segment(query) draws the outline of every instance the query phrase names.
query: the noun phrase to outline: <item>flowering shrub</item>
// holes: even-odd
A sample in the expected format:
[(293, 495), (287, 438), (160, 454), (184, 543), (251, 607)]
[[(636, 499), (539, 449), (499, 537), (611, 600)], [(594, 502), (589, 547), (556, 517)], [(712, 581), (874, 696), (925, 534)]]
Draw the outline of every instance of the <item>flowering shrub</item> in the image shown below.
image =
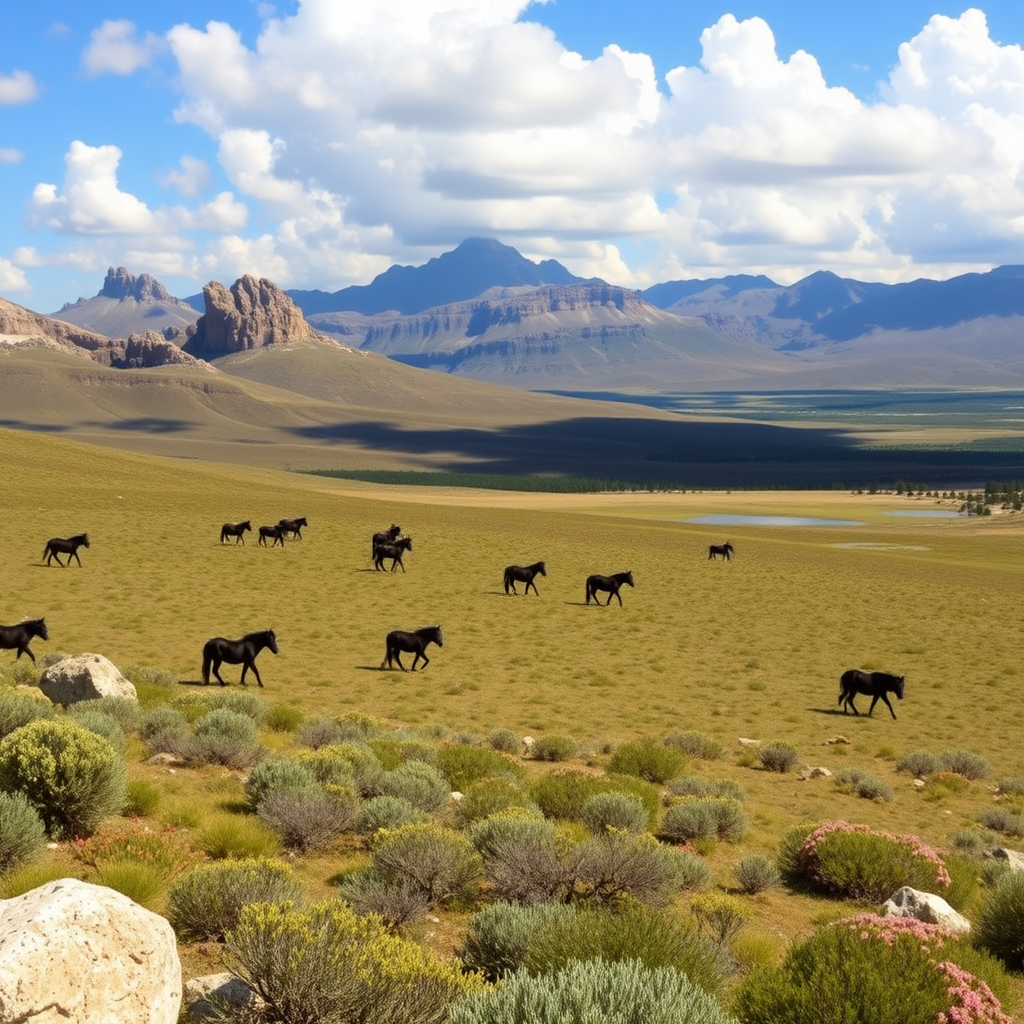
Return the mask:
[(834, 821), (820, 826), (809, 834), (797, 852), (797, 862), (802, 874), (818, 885), (840, 895), (879, 902), (889, 898), (896, 890), (905, 885), (929, 891), (950, 886), (950, 875), (937, 852), (913, 835), (897, 835), (872, 829), (866, 825)]
[(140, 822), (131, 822), (90, 838), (76, 840), (70, 845), (73, 856), (83, 864), (98, 869), (107, 863), (131, 861), (149, 865), (158, 870), (165, 881), (171, 881), (186, 869), (205, 859), (201, 852), (192, 848), (183, 835), (170, 826), (153, 828)]

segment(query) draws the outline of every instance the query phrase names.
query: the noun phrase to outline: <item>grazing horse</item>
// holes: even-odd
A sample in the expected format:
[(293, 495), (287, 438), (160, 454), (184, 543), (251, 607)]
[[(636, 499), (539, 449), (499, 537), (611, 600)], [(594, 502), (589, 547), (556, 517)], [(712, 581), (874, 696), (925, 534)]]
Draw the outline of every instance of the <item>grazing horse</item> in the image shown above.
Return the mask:
[(892, 691), (900, 701), (904, 698), (905, 684), (905, 677), (882, 672), (851, 669), (843, 673), (840, 680), (840, 691), (838, 703), (843, 704), (843, 713), (847, 714), (847, 706), (853, 709), (854, 713), (859, 715), (854, 703), (855, 694), (871, 695), (872, 699), (868, 714), (870, 716), (877, 701), (881, 698), (889, 709), (894, 721), (896, 716), (887, 694)]
[(32, 620), (26, 620), (16, 625), (8, 626), (0, 626), (0, 649), (17, 649), (18, 653), (15, 660), (19, 660), (23, 653), (28, 655), (32, 662), (36, 660), (28, 644), (33, 637), (38, 637), (43, 640), (48, 640), (48, 633), (44, 618)]
[(244, 532), (252, 530), (251, 523), (249, 520), (235, 524), (227, 523), (222, 525), (220, 537), (220, 542), (225, 543), (226, 539), (233, 536), (236, 544), (241, 543), (244, 545)]
[(627, 584), (631, 587), (635, 586), (631, 571), (626, 571), (607, 576), (594, 574), (588, 577), (586, 581), (586, 604), (590, 604), (591, 596), (599, 604), (597, 591), (608, 591), (609, 595), (606, 605), (610, 605), (612, 597), (617, 597), (621, 607), (622, 601), (619, 591), (622, 585)]
[(400, 659), (400, 651), (415, 653), (411, 671), (415, 671), (417, 662), (422, 658), (424, 670), (429, 662), (425, 649), (431, 642), (436, 643), (438, 647), (443, 647), (443, 639), (440, 625), (418, 629), (412, 632), (397, 630), (388, 633), (386, 639), (386, 652), (380, 668), (393, 668), (392, 661), (396, 662), (401, 670), (406, 671)]
[(281, 519), (277, 524), (281, 529), (284, 534), (290, 534), (302, 540), (301, 527), (308, 527), (308, 523), (306, 517), (299, 517), (294, 519)]
[(399, 537), (401, 533), (401, 527), (394, 524), (386, 531), (374, 533), (372, 537), (371, 550), (371, 557), (375, 559), (375, 549), (380, 544), (387, 544), (394, 543)]
[(244, 686), (247, 671), (251, 669), (255, 675), (259, 686), (264, 687), (254, 660), (263, 648), (269, 648), (275, 655), (279, 654), (274, 630), (266, 630), (247, 634), (238, 640), (231, 640), (220, 637), (212, 638), (205, 643), (203, 649), (202, 675), (204, 686), (209, 684), (211, 671), (223, 687), (227, 685), (220, 675), (219, 669), (222, 663), (243, 665), (240, 682)]
[(260, 526), (258, 544), (266, 547), (267, 538), (273, 538), (270, 546), (274, 546), (279, 543), (283, 548), (284, 544), (284, 530), (282, 525), (278, 524), (273, 526)]
[(734, 549), (731, 543), (727, 542), (722, 545), (710, 545), (708, 551), (708, 556), (709, 560), (715, 560), (717, 556), (721, 556), (728, 562), (734, 553)]
[(393, 543), (385, 543), (374, 545), (374, 562), (376, 571), (382, 571), (384, 567), (383, 563), (386, 558), (390, 558), (392, 562), (391, 572), (395, 571), (396, 566), (401, 566), (404, 574), (405, 570), (402, 558), (403, 552), (412, 550), (412, 542), (410, 537), (400, 537)]
[(534, 581), (537, 574), (546, 576), (545, 562), (540, 561), (528, 566), (509, 565), (504, 569), (504, 589), (506, 594), (517, 594), (515, 583), (518, 581), (526, 584), (524, 593), (528, 593), (531, 585), (538, 597), (539, 595)]
[[(41, 557), (46, 559), (46, 563), (49, 567), (52, 558), (56, 559), (58, 565), (64, 567), (70, 563), (73, 556), (81, 567), (78, 549), (83, 546), (89, 549), (90, 545), (86, 532), (69, 538), (51, 538), (47, 542)], [(59, 553), (68, 554), (67, 563), (61, 563)]]

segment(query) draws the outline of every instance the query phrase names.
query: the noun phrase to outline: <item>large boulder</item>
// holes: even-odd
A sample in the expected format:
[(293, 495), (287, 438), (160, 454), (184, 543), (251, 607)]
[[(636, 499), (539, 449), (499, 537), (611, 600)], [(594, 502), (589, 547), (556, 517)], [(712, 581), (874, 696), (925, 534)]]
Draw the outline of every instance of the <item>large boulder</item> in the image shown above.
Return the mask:
[(927, 923), (938, 925), (955, 934), (963, 934), (969, 932), (971, 928), (970, 922), (950, 906), (946, 900), (937, 895), (916, 890), (908, 886), (903, 886), (882, 906), (882, 915), (915, 919)]
[(993, 858), (1005, 860), (1010, 870), (1015, 871), (1024, 871), (1024, 853), (1007, 848), (997, 848), (992, 851), (991, 855)]
[(94, 699), (105, 696), (121, 696), (137, 700), (137, 693), (134, 687), (109, 660), (101, 655), (88, 653), (65, 658), (43, 671), (39, 681), (39, 688), (53, 702), (66, 706), (80, 701)]
[(0, 900), (0, 1021), (39, 1024), (177, 1024), (181, 1002), (181, 968), (174, 933), (168, 921), (111, 889), (67, 878), (54, 881), (11, 900)]

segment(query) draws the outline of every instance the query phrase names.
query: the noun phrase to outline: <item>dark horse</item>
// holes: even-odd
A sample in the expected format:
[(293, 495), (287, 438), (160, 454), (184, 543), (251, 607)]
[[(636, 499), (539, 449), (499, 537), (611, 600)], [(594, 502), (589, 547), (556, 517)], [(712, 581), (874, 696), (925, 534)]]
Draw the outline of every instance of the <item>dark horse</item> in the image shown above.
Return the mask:
[(855, 714), (859, 714), (854, 703), (854, 697), (858, 694), (870, 695), (872, 699), (868, 714), (870, 716), (877, 701), (881, 698), (889, 709), (894, 721), (896, 716), (887, 694), (892, 691), (900, 701), (904, 698), (905, 684), (904, 677), (881, 672), (850, 669), (843, 673), (840, 680), (840, 691), (838, 703), (843, 704), (843, 713), (847, 714), (847, 706), (853, 709)]
[(622, 585), (627, 584), (631, 587), (635, 586), (631, 571), (626, 571), (607, 576), (594, 574), (588, 577), (586, 581), (586, 604), (590, 604), (591, 596), (599, 604), (597, 591), (608, 591), (609, 595), (606, 605), (610, 605), (612, 597), (617, 597), (621, 607), (622, 601), (619, 591)]
[(10, 626), (0, 626), (0, 649), (17, 649), (16, 661), (23, 653), (28, 655), (32, 662), (35, 663), (35, 657), (29, 647), (30, 640), (34, 637), (38, 637), (43, 640), (48, 640), (48, 633), (44, 619), (26, 620), (16, 625)]
[(438, 647), (443, 647), (443, 639), (440, 625), (418, 629), (412, 632), (397, 630), (388, 633), (386, 639), (386, 653), (380, 669), (393, 667), (392, 662), (396, 661), (400, 670), (405, 671), (400, 658), (400, 652), (412, 652), (415, 656), (410, 670), (415, 671), (417, 662), (422, 658), (424, 670), (429, 662), (425, 649), (431, 642), (436, 643)]
[(395, 571), (396, 566), (401, 566), (404, 574), (405, 570), (402, 558), (403, 552), (412, 550), (412, 542), (410, 537), (402, 537), (391, 543), (385, 543), (374, 545), (374, 558), (375, 570), (382, 571), (384, 567), (383, 563), (386, 558), (390, 558), (392, 562), (391, 572)]
[(717, 556), (721, 556), (728, 562), (734, 553), (734, 549), (731, 543), (727, 542), (722, 545), (710, 545), (708, 551), (708, 556), (709, 560), (714, 560)]
[(231, 640), (220, 637), (212, 638), (205, 643), (203, 649), (202, 675), (204, 684), (209, 685), (211, 670), (222, 686), (227, 685), (220, 675), (219, 669), (222, 663), (243, 665), (240, 682), (244, 686), (247, 671), (251, 669), (255, 675), (259, 686), (264, 687), (254, 660), (263, 648), (269, 648), (275, 655), (279, 653), (274, 630), (266, 630), (247, 634), (238, 640)]
[(375, 550), (378, 545), (394, 543), (399, 537), (401, 533), (401, 526), (393, 524), (387, 531), (374, 533), (372, 536), (371, 551), (371, 557), (375, 559)]
[[(69, 564), (73, 556), (81, 567), (78, 549), (83, 546), (89, 549), (90, 545), (87, 534), (83, 533), (69, 538), (52, 538), (47, 541), (42, 557), (46, 559), (47, 566), (51, 565), (51, 558), (55, 558), (58, 564), (63, 567)], [(67, 563), (61, 563), (59, 553), (67, 554)]]
[(235, 524), (227, 523), (222, 525), (220, 536), (220, 542), (224, 543), (226, 539), (233, 536), (237, 545), (240, 541), (244, 545), (244, 532), (252, 530), (251, 523), (249, 520)]
[(258, 544), (266, 547), (267, 538), (272, 538), (272, 542), (270, 546), (274, 546), (279, 543), (283, 548), (284, 544), (284, 530), (282, 525), (278, 524), (273, 526), (263, 526), (259, 527), (259, 537)]
[(299, 517), (294, 519), (281, 519), (277, 524), (281, 529), (284, 534), (290, 534), (302, 540), (301, 527), (308, 527), (308, 523), (306, 517)]
[(529, 592), (531, 585), (538, 597), (539, 595), (534, 581), (537, 574), (546, 576), (545, 562), (540, 561), (528, 566), (509, 565), (504, 569), (504, 589), (506, 594), (517, 593), (515, 585), (517, 581), (526, 583), (524, 594)]

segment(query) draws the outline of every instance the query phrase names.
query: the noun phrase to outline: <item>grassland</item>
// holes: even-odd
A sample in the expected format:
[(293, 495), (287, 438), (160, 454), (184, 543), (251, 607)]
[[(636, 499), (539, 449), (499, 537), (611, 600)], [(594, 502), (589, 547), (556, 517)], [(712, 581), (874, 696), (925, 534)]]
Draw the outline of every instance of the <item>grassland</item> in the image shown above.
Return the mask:
[[(737, 781), (744, 789), (752, 828), (743, 844), (718, 847), (710, 856), (720, 884), (728, 886), (732, 864), (746, 853), (771, 853), (791, 825), (839, 817), (918, 835), (939, 847), (993, 801), (993, 780), (1024, 773), (1021, 658), (1024, 516), (1011, 514), (966, 520), (892, 519), (883, 513), (910, 504), (893, 496), (808, 492), (569, 495), (391, 487), (245, 467), (156, 458), (18, 431), (0, 431), (0, 623), (45, 615), (52, 640), (34, 642), (35, 654), (100, 652), (121, 666), (147, 664), (195, 681), (204, 639), (273, 627), (281, 655), (262, 654), (263, 700), (296, 706), (307, 716), (357, 711), (434, 734), (486, 736), (491, 729), (574, 736), (598, 766), (607, 751), (625, 740), (697, 729), (717, 738), (728, 752), (722, 761), (691, 765), (694, 773)], [(806, 781), (753, 768), (739, 737), (791, 742), (805, 764), (863, 768), (893, 785), (895, 799), (881, 804), (841, 794), (825, 779)], [(971, 749), (991, 762), (992, 776), (959, 793), (915, 789), (892, 766), (902, 752)], [(908, 691), (894, 722), (881, 707), (872, 718), (843, 716), (837, 706), (838, 677), (849, 666), (905, 673)], [(757, 927), (790, 939), (841, 910), (835, 902), (782, 892), (756, 898)], [(378, 670), (387, 630), (441, 623), (446, 641), (422, 675)], [(172, 788), (212, 814), (238, 804), (239, 778), (221, 770), (197, 772), (194, 785), (138, 760), (130, 772)], [(303, 539), (274, 549), (218, 544), (220, 524), (250, 518), (255, 526), (302, 514), (310, 521)], [(708, 527), (683, 520), (715, 512), (819, 516), (864, 522), (851, 528)], [(415, 539), (405, 575), (372, 571), (369, 536), (393, 522)], [(585, 576), (632, 569), (637, 588), (624, 591), (624, 607), (583, 605)], [(39, 557), (48, 536), (90, 533), (81, 568), (46, 568)], [(539, 597), (508, 597), (500, 586), (505, 564), (547, 560)], [(338, 858), (318, 854), (303, 867), (312, 884), (322, 885), (339, 870)], [(707, 561), (707, 545), (729, 539), (737, 550), (731, 563)], [(438, 929), (441, 943), (453, 941), (458, 922)]]

